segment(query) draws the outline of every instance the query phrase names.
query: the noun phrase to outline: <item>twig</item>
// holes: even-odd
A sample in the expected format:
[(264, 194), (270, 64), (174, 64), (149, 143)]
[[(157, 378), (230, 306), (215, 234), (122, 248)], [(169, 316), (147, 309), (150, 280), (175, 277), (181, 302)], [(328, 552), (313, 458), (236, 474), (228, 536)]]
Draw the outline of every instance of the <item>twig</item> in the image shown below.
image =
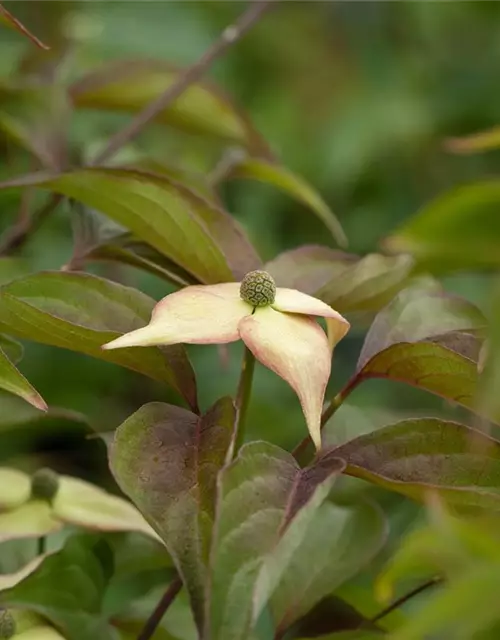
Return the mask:
[(252, 3), (246, 11), (241, 14), (237, 21), (225, 28), (220, 36), (201, 57), (198, 61), (188, 67), (166, 91), (133, 118), (129, 124), (112, 136), (105, 147), (95, 158), (91, 164), (97, 165), (107, 160), (142, 131), (147, 124), (176, 99), (192, 84), (200, 79), (206, 72), (215, 60), (223, 55), (227, 49), (236, 43), (258, 21), (265, 11), (271, 7), (273, 0), (259, 0)]
[(176, 576), (170, 584), (156, 607), (146, 622), (137, 639), (138, 640), (148, 640), (152, 637), (166, 612), (172, 603), (182, 587), (182, 582), (179, 576)]
[[(38, 228), (48, 216), (52, 213), (62, 200), (63, 196), (55, 193), (50, 200), (37, 212), (30, 217), (24, 210), (23, 202), (22, 201), (18, 219), (14, 225), (5, 232), (4, 237), (0, 239), (0, 256), (4, 256), (9, 254), (20, 248), (27, 240), (30, 234)], [(30, 192), (28, 190), (24, 193)]]
[(434, 577), (396, 600), (368, 621), (372, 625), (376, 623), (413, 598), (423, 592), (443, 582), (442, 577)]

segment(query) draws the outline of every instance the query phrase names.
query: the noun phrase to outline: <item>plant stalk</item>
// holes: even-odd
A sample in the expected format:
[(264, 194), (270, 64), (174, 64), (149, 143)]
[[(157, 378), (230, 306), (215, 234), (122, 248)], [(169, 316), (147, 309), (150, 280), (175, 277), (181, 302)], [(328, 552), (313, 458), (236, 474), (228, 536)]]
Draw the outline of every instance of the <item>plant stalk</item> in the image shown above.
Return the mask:
[(240, 378), (235, 402), (236, 410), (236, 415), (234, 432), (232, 457), (234, 457), (244, 443), (245, 435), (245, 429), (246, 417), (250, 399), (255, 365), (255, 358), (249, 349), (245, 347), (241, 370)]
[(170, 606), (181, 589), (183, 585), (180, 577), (176, 576), (170, 584), (156, 607), (146, 622), (137, 639), (138, 640), (150, 640), (154, 634), (163, 617)]

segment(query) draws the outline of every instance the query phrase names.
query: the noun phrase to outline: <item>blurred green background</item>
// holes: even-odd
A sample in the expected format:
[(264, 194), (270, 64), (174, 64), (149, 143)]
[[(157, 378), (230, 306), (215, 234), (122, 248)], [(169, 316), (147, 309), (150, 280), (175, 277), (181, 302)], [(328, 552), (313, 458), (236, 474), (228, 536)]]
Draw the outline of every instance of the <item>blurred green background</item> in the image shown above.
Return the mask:
[[(469, 156), (452, 155), (443, 145), (445, 138), (474, 132), (500, 123), (500, 3), (491, 2), (307, 2), (281, 2), (211, 70), (209, 76), (246, 111), (284, 165), (311, 181), (340, 219), (349, 239), (349, 251), (363, 255), (380, 249), (379, 241), (430, 199), (453, 186), (495, 174), (499, 152)], [(100, 2), (15, 2), (4, 4), (48, 43), (72, 42), (63, 69), (63, 77), (76, 78), (87, 68), (112, 59), (155, 58), (183, 65), (196, 60), (224, 28), (244, 9), (244, 2)], [(127, 370), (70, 352), (29, 344), (20, 368), (51, 405), (84, 414), (93, 430), (111, 430), (149, 399), (179, 401), (173, 393)], [(4, 460), (29, 449), (38, 452), (45, 461), (95, 479), (106, 467), (104, 449), (97, 440), (88, 440), (84, 418), (74, 421), (68, 413), (41, 419), (15, 398), (0, 396), (0, 445)], [(224, 185), (222, 195), (227, 208), (240, 220), (265, 261), (283, 251), (306, 243), (333, 244), (321, 223), (309, 211), (278, 191), (255, 182), (234, 182)], [(408, 414), (453, 414), (457, 411), (431, 395), (390, 382), (369, 380), (356, 390), (336, 417), (336, 428), (354, 430), (368, 420), (380, 423)], [(247, 437), (265, 438), (290, 449), (307, 433), (297, 399), (285, 382), (257, 365)], [(70, 259), (72, 238), (68, 209), (62, 208), (23, 248), (21, 261), (3, 261), (0, 276), (4, 280), (24, 271), (58, 269)], [(235, 392), (242, 350), (239, 344), (230, 347), (228, 365), (223, 364), (215, 347), (189, 347), (197, 374), (202, 407), (208, 407), (217, 397)], [(137, 140), (142, 151), (152, 149), (170, 163), (208, 171), (216, 158), (198, 139), (182, 137), (165, 127), (152, 127)], [(70, 122), (73, 147), (95, 152), (130, 116), (82, 111)], [(355, 327), (337, 349), (330, 389), (334, 394), (353, 371), (366, 327)], [(102, 275), (137, 287), (158, 299), (168, 292), (163, 281), (122, 266), (92, 268)], [(0, 46), (0, 77), (14, 76), (29, 45), (15, 33), (3, 31)], [(485, 307), (487, 303), (488, 277), (463, 274), (444, 280), (446, 287)], [(0, 141), (0, 177), (5, 178), (32, 169), (28, 155), (3, 137)], [(19, 204), (19, 193), (0, 192), (0, 225), (4, 230), (12, 223)], [(29, 421), (23, 430), (13, 426)]]

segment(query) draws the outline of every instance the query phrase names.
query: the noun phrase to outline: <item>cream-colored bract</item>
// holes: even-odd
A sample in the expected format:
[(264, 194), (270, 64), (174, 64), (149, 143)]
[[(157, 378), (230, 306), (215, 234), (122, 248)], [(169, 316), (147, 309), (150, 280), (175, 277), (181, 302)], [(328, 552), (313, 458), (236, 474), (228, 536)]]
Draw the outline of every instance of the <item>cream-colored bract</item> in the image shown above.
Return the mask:
[[(240, 283), (223, 283), (225, 284), (190, 286), (167, 296), (156, 305), (150, 323), (145, 327), (128, 333), (104, 345), (103, 349), (111, 349), (138, 346), (169, 345), (180, 343), (198, 344), (227, 343), (242, 339), (257, 359), (285, 380), (295, 391), (300, 401), (311, 437), (317, 449), (321, 447), (320, 423), (325, 391), (330, 374), (332, 351), (336, 344), (343, 338), (350, 328), (348, 321), (322, 301), (293, 289), (277, 288), (274, 304), (254, 309), (240, 298)], [(325, 317), (328, 337), (312, 317)]]

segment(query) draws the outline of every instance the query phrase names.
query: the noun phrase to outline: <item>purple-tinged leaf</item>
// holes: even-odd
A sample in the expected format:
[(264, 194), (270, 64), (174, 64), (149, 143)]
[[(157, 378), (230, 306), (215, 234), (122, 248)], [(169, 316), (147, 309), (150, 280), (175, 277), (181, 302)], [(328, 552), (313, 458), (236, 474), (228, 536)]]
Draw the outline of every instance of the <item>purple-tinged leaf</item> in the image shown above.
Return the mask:
[(372, 560), (386, 539), (387, 528), (382, 512), (372, 504), (365, 503), (349, 506), (338, 506), (327, 501), (318, 508), (313, 518), (304, 523), (308, 507), (302, 509), (271, 553), (266, 557), (258, 578), (254, 602), (254, 620), (260, 614), (266, 602), (270, 599), (270, 609), (279, 633), (284, 631), (316, 605), (319, 601), (355, 575)]
[(180, 393), (192, 407), (196, 407), (196, 388), (194, 374), (184, 349), (181, 345), (158, 348), (130, 349), (112, 351), (103, 351), (101, 346), (118, 335), (148, 324), (155, 302), (138, 291), (97, 277), (82, 273), (42, 272), (7, 284), (0, 288), (0, 330), (21, 338), (72, 350), (118, 364), (170, 385)]
[(417, 500), (425, 500), (426, 496), (434, 491), (450, 503), (456, 506), (500, 510), (500, 442), (479, 431), (458, 423), (431, 418), (412, 419), (405, 420), (359, 437), (326, 453), (322, 459), (327, 461), (330, 457), (343, 459), (346, 463), (346, 473), (408, 496)]
[(354, 255), (331, 250), (321, 246), (304, 246), (282, 254), (266, 265), (266, 269), (275, 277), (278, 286), (295, 288), (319, 298), (340, 312), (344, 313), (377, 311), (391, 300), (400, 290), (408, 285), (411, 280), (413, 268), (413, 261), (406, 256), (389, 257), (373, 253), (362, 258)]
[(119, 485), (135, 504), (163, 540), (176, 565), (190, 596), (199, 629), (204, 625), (204, 607), (208, 574), (208, 557), (215, 509), (216, 475), (224, 464), (232, 436), (235, 414), (234, 406), (230, 398), (222, 398), (201, 418), (182, 408), (160, 403), (152, 403), (145, 405), (129, 418), (117, 429), (110, 455), (112, 471)]
[[(117, 111), (136, 112), (141, 111), (172, 85), (183, 70), (162, 61), (152, 60), (122, 60), (117, 62), (112, 62), (90, 72), (70, 87), (70, 95), (75, 107)], [(207, 82), (192, 84), (183, 93), (158, 115), (156, 121), (184, 130), (240, 144), (261, 155), (269, 155), (267, 145), (251, 124), (246, 116), (219, 91)]]
[[(484, 316), (476, 306), (463, 299), (446, 294), (436, 287), (415, 287), (400, 292), (375, 318), (367, 334), (357, 365), (358, 372), (376, 354), (393, 345), (404, 342), (411, 343), (434, 338), (453, 332), (476, 332), (485, 328), (487, 323)], [(448, 347), (453, 348), (453, 343), (449, 342)]]
[[(252, 627), (252, 612), (254, 605), (256, 615), (266, 603), (273, 589), (273, 584), (292, 563), (295, 550), (301, 545), (313, 524), (319, 509), (326, 499), (336, 478), (342, 471), (344, 466), (341, 460), (328, 460), (327, 464), (319, 463), (302, 470), (289, 453), (268, 443), (254, 442), (243, 447), (235, 461), (219, 474), (218, 508), (211, 555), (211, 577), (209, 598), (207, 634), (214, 640), (235, 640), (248, 638)], [(266, 575), (266, 561), (272, 567), (273, 555), (279, 548), (279, 566)]]

